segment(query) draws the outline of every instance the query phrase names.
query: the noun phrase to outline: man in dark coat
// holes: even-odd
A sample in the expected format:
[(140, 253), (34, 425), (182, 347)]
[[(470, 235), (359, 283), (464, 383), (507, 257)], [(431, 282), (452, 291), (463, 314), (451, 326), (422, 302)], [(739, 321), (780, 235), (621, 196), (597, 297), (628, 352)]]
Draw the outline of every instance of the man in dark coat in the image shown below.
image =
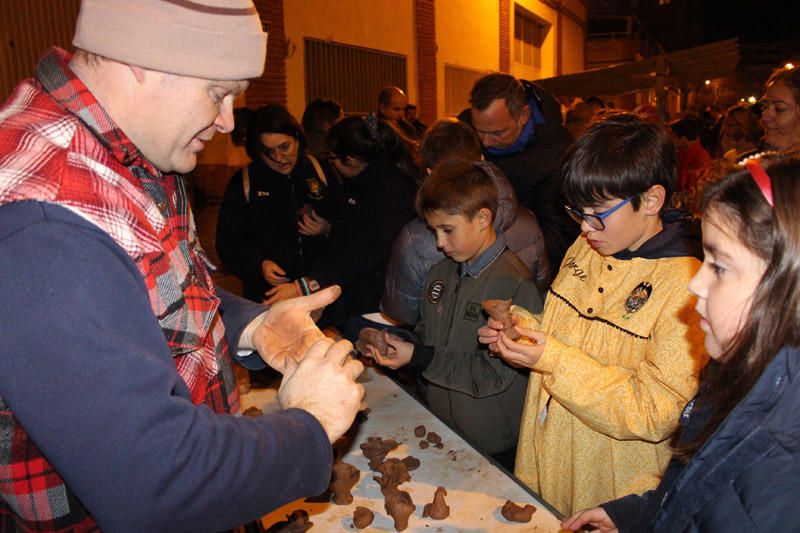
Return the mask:
[(481, 142), (485, 158), (499, 167), (512, 183), (520, 203), (530, 208), (537, 217), (543, 233), (552, 272), (556, 272), (567, 249), (578, 235), (579, 227), (570, 220), (564, 209), (566, 201), (562, 190), (559, 169), (562, 157), (572, 140), (568, 131), (562, 126), (560, 106), (553, 96), (532, 82), (517, 79), (508, 74), (492, 73), (477, 79), (470, 94), (471, 107), (460, 114), (459, 119), (473, 126)]

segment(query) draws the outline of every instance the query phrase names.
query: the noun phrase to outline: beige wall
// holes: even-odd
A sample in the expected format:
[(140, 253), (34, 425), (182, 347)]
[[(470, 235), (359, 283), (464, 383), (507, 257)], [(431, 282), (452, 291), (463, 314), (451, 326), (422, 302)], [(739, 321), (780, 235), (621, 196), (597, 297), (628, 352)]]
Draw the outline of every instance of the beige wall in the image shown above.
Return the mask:
[(407, 62), (407, 80), (409, 101), (415, 102), (417, 85), (413, 1), (389, 0), (289, 0), (284, 2), (285, 36), (290, 43), (288, 47), (289, 55), (286, 61), (288, 105), (289, 111), (299, 119), (306, 105), (304, 70), (304, 38), (309, 37), (405, 55)]
[(561, 74), (568, 74), (578, 72), (585, 70), (585, 36), (584, 27), (569, 17), (562, 17), (563, 46), (562, 51), (562, 68)]

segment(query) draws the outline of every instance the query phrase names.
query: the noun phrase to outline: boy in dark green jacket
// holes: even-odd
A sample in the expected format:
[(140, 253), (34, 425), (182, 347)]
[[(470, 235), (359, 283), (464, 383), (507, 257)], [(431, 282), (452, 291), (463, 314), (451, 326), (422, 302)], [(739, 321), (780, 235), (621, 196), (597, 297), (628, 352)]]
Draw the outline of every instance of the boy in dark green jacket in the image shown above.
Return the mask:
[(415, 328), (416, 338), (408, 341), (384, 332), (389, 347), (384, 355), (369, 345), (369, 355), (382, 365), (394, 369), (407, 365), (420, 371), (425, 399), (434, 413), (462, 434), (479, 450), (492, 456), (505, 466), (512, 469), (528, 376), (528, 372), (513, 368), (501, 359), (494, 357), (477, 341), (477, 330), (488, 321), (480, 304), (487, 299), (511, 299), (514, 304), (539, 312), (542, 304), (531, 274), (514, 253), (507, 248), (503, 234), (496, 234), (492, 224), (497, 208), (497, 190), (491, 178), (478, 166), (472, 163), (456, 161), (436, 168), (424, 182), (417, 195), (417, 210), (436, 235), (437, 245), (447, 257), (432, 268), (426, 279), (420, 307), (421, 319)]

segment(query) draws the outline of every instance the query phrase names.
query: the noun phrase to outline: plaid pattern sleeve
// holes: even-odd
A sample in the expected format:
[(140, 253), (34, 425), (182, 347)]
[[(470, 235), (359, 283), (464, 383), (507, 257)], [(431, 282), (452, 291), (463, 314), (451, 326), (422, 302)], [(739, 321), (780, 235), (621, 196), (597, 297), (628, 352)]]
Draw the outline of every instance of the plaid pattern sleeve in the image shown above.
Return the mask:
[[(206, 403), (219, 414), (238, 411), (238, 399), (221, 319), (208, 265), (197, 238), (182, 177), (161, 174), (143, 156), (103, 110), (89, 91), (68, 67), (69, 54), (54, 48), (39, 63), (35, 81), (23, 82), (0, 111), (0, 204), (28, 200), (56, 203), (70, 209), (107, 233), (132, 258), (144, 279), (153, 313), (158, 319), (174, 358), (176, 370), (191, 391), (193, 403)], [(47, 531), (89, 531), (95, 527), (89, 514), (36, 447), (0, 398), (0, 530)]]

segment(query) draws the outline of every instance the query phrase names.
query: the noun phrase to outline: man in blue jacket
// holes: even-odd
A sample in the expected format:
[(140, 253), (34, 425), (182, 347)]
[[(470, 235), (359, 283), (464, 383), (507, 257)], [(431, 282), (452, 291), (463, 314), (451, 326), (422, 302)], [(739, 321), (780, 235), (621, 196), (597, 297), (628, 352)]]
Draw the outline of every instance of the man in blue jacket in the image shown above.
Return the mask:
[[(204, 145), (218, 132), (229, 133), (233, 127), (232, 102), (263, 69), (267, 39), (251, 0), (83, 0), (76, 28), (74, 56), (54, 47), (40, 60), (34, 79), (23, 81), (0, 110), (0, 339), (0, 530), (219, 531), (253, 520), (288, 501), (322, 492), (329, 482), (333, 442), (350, 426), (364, 394), (355, 381), (362, 364), (348, 360), (349, 343), (326, 340), (311, 319), (310, 312), (332, 302), (340, 292), (336, 287), (266, 309), (215, 289), (198, 239), (181, 175), (192, 170)], [(251, 369), (268, 364), (285, 375), (278, 396), (284, 411), (265, 417), (234, 417), (239, 405), (231, 370), (232, 356)]]

